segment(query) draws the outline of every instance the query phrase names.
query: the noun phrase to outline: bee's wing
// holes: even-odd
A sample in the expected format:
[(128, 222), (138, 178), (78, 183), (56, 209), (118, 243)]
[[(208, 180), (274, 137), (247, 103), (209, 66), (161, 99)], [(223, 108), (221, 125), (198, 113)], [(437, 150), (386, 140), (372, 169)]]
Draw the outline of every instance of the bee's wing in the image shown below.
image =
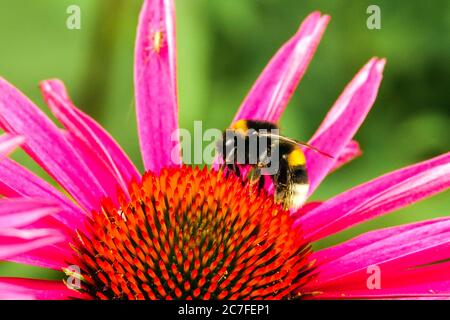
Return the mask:
[(312, 150), (324, 156), (334, 159), (334, 157), (324, 152), (309, 144), (292, 139), (281, 135), (270, 133), (259, 133), (259, 136), (265, 136), (277, 139), (288, 142), (294, 144), (298, 145), (303, 146)]

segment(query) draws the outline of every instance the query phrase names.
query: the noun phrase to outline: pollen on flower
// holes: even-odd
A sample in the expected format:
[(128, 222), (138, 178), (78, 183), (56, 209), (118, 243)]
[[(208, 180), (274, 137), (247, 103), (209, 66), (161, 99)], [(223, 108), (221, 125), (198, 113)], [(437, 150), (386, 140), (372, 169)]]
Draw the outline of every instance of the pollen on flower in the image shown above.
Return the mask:
[(164, 39), (164, 35), (163, 31), (159, 30), (157, 31), (152, 32), (151, 36), (152, 38), (153, 51), (157, 53), (159, 53), (163, 45)]
[(122, 196), (119, 207), (113, 206), (113, 201), (105, 200), (101, 211), (92, 213), (92, 218), (88, 223), (86, 233), (79, 233), (74, 240), (74, 263), (80, 266), (83, 280), (81, 291), (97, 299), (276, 299), (297, 297), (302, 294), (302, 287), (313, 276), (309, 244), (304, 241), (299, 227), (294, 227), (291, 215), (275, 203), (272, 197), (232, 175), (226, 176), (221, 172), (184, 166), (180, 168), (164, 169), (159, 176), (149, 173), (144, 174), (141, 183), (134, 182), (130, 184), (131, 201)]

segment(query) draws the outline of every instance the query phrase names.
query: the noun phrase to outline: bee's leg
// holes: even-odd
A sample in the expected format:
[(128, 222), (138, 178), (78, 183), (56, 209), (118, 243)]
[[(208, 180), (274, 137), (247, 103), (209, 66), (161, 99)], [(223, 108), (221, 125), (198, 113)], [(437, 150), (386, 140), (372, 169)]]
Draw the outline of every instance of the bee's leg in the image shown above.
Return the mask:
[(282, 204), (283, 208), (286, 209), (289, 207), (290, 203), (290, 178), (289, 165), (286, 159), (280, 158), (279, 166), (279, 170), (273, 177), (272, 175), (275, 189), (274, 192), (274, 198), (276, 203)]
[(238, 165), (234, 163), (230, 164), (226, 164), (223, 166), (227, 169), (223, 171), (225, 172), (225, 176), (226, 177), (228, 178), (231, 172), (235, 172), (234, 173), (237, 177), (241, 177), (241, 170), (240, 170)]
[(239, 166), (235, 163), (233, 163), (233, 170), (235, 173), (237, 177), (241, 177), (241, 172)]
[(262, 176), (259, 178), (258, 187), (259, 190), (263, 190), (265, 185), (265, 176)]
[(239, 174), (238, 169), (236, 165), (236, 162), (235, 157), (236, 159), (235, 150), (236, 148), (234, 147), (230, 149), (228, 155), (225, 151), (225, 146), (224, 148), (223, 157), (224, 164), (223, 164), (225, 169), (226, 168), (225, 172), (225, 176), (228, 177), (230, 173), (231, 172), (235, 172), (238, 176)]
[(231, 172), (235, 172), (234, 164), (226, 164), (224, 165), (225, 169), (225, 176), (228, 178), (231, 173)]

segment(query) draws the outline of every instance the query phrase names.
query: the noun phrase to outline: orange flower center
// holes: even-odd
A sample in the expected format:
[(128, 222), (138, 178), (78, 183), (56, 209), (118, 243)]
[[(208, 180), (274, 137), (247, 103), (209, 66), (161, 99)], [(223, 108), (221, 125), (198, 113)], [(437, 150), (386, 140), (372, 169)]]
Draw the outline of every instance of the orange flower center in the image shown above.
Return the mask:
[(107, 299), (270, 299), (293, 298), (302, 294), (301, 288), (311, 278), (310, 247), (303, 239), (301, 230), (293, 226), (293, 218), (275, 202), (272, 197), (232, 175), (226, 177), (220, 172), (183, 166), (179, 168), (164, 169), (159, 176), (149, 173), (144, 174), (141, 183), (132, 182), (130, 186), (130, 200), (120, 199), (117, 207), (110, 200), (104, 201), (101, 212), (93, 212), (88, 231), (75, 239), (76, 263), (81, 267), (82, 291), (94, 298)]

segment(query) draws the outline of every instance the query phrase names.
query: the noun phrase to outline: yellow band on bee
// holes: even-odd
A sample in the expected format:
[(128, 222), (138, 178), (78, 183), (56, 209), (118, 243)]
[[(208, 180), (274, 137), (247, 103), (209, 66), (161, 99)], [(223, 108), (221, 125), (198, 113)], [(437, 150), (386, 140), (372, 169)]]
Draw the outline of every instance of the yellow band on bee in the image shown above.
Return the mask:
[(288, 163), (291, 167), (292, 166), (304, 165), (306, 162), (304, 154), (300, 148), (298, 148), (289, 153), (289, 154), (287, 158)]
[(244, 133), (248, 133), (247, 132), (249, 129), (246, 120), (239, 120), (235, 122), (231, 127), (234, 130), (240, 130)]

